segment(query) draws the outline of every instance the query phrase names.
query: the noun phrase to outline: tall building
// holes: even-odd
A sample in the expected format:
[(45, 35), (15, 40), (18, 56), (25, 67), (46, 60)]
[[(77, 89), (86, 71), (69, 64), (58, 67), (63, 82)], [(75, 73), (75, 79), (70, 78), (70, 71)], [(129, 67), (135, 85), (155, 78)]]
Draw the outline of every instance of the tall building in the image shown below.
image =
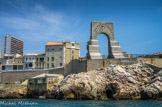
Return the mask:
[(5, 54), (10, 55), (14, 55), (18, 54), (23, 55), (23, 51), (24, 43), (23, 41), (11, 36), (7, 35), (2, 37), (1, 46), (1, 56), (3, 57)]
[(80, 47), (79, 43), (71, 42), (63, 42), (59, 43), (55, 42), (48, 42), (45, 47), (45, 60), (46, 60), (45, 62), (46, 68), (56, 67), (61, 66), (63, 66), (67, 64), (73, 59), (78, 59), (80, 56)]

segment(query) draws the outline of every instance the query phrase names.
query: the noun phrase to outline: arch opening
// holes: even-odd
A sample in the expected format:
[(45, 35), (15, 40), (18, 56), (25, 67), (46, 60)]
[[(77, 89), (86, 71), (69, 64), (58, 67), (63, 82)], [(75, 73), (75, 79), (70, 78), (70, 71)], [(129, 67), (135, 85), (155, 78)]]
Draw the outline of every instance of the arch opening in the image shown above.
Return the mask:
[(106, 90), (106, 92), (107, 98), (112, 99), (113, 98), (113, 94), (112, 90)]
[(29, 67), (33, 67), (33, 64), (31, 63), (29, 63)]
[[(125, 58), (123, 54), (120, 46), (118, 42), (119, 41), (114, 40), (114, 36), (113, 23), (109, 22), (96, 22), (96, 21), (91, 23), (91, 34), (90, 41), (87, 42), (87, 51), (88, 49), (87, 58), (90, 59), (103, 59), (101, 55), (103, 54), (108, 55), (108, 58)], [(99, 34), (104, 34), (106, 35), (108, 40), (106, 41), (107, 45), (103, 45), (106, 46), (107, 46), (107, 51), (104, 51), (105, 49), (105, 47), (103, 51), (101, 50), (103, 49), (99, 49), (103, 47), (104, 46), (101, 46), (99, 48), (100, 43), (101, 45), (100, 41), (102, 41), (103, 40), (99, 40), (99, 45), (97, 39)]]
[(97, 35), (98, 44), (99, 46), (99, 50), (103, 59), (107, 59), (109, 55), (109, 39), (107, 35), (103, 33), (101, 33)]

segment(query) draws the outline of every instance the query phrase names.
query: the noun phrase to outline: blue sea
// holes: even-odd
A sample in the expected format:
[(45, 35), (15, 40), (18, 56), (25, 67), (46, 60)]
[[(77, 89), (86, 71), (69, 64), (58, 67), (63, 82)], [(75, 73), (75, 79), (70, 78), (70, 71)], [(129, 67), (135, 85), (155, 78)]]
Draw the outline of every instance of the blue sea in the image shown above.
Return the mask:
[(62, 100), (46, 99), (0, 99), (0, 107), (31, 107), (162, 107), (162, 101), (148, 100), (109, 100), (105, 101), (99, 100)]

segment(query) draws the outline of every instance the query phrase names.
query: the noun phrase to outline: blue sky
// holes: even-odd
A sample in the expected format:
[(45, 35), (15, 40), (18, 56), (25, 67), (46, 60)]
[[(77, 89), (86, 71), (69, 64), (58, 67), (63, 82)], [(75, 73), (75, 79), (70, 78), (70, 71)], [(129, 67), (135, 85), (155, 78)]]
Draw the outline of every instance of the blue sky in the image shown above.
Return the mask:
[[(90, 38), (90, 25), (91, 21), (99, 21), (114, 22), (115, 39), (120, 42), (121, 50), (131, 54), (149, 54), (157, 52), (162, 52), (162, 4), (162, 0), (0, 0), (0, 37), (4, 36), (8, 34), (18, 38), (24, 41), (24, 53), (45, 53), (45, 44), (50, 41), (52, 42), (71, 41), (75, 41), (80, 43), (81, 52), (81, 56), (85, 56), (87, 52), (87, 42)], [(98, 38), (101, 49), (101, 54), (107, 54), (107, 39), (105, 35), (99, 35)]]

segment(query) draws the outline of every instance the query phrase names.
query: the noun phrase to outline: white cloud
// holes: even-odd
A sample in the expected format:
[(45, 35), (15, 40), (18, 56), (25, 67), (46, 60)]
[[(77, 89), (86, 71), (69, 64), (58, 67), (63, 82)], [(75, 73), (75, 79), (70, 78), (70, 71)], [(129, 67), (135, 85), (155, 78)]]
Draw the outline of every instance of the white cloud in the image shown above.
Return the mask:
[[(37, 4), (33, 7), (31, 7), (25, 10), (23, 6), (22, 13), (22, 15), (12, 15), (8, 14), (7, 16), (0, 16), (0, 23), (2, 23), (2, 25), (8, 28), (13, 30), (15, 35), (12, 35), (24, 40), (25, 44), (25, 49), (23, 50), (31, 50), (28, 48), (33, 46), (32, 45), (38, 44), (45, 43), (49, 41), (75, 41), (75, 39), (79, 38), (81, 34), (74, 30), (79, 23), (78, 19), (77, 17), (71, 18), (70, 18), (64, 14), (65, 13), (51, 11), (47, 9), (42, 5), (38, 4)], [(14, 3), (13, 7), (17, 9), (16, 5)], [(41, 48), (44, 49), (44, 46)], [(19, 9), (21, 10), (21, 6)]]

